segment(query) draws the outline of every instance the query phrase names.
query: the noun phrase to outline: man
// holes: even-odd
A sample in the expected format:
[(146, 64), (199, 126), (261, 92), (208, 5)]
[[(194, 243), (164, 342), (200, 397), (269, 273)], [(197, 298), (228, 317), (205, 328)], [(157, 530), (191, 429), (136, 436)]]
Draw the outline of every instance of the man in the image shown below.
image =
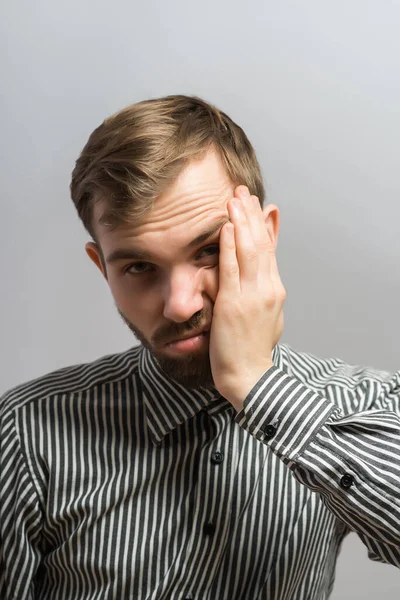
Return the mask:
[(85, 250), (107, 281), (120, 314), (142, 345), (92, 363), (66, 368), (9, 391), (1, 400), (0, 598), (80, 600), (109, 599), (271, 599), (327, 599), (333, 587), (335, 564), (342, 539), (353, 529), (367, 547), (370, 558), (400, 567), (400, 376), (347, 366), (338, 360), (320, 360), (278, 344), (283, 325), (284, 290), (275, 259), (279, 228), (279, 210), (271, 204), (263, 208), (264, 192), (259, 166), (247, 136), (227, 115), (197, 98), (173, 96), (132, 105), (104, 121), (91, 135), (76, 164), (71, 183), (72, 199), (92, 239)]

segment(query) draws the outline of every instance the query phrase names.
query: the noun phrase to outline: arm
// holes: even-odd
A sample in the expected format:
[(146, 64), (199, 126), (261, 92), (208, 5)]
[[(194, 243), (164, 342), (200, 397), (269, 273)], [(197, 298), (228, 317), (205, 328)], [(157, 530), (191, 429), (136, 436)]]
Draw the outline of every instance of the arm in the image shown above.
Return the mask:
[(348, 366), (337, 360), (322, 361), (308, 355), (302, 355), (283, 348), (287, 353), (289, 369), (296, 373), (296, 377), (289, 375), (281, 368), (271, 367), (254, 386), (236, 417), (237, 422), (263, 443), (268, 444), (271, 449), (292, 471), (296, 479), (313, 491), (318, 493), (329, 510), (356, 532), (368, 549), (369, 558), (400, 566), (400, 372), (390, 375)]
[(0, 402), (0, 599), (5, 600), (33, 600), (35, 596), (34, 577), (41, 560), (40, 543), (41, 521), (41, 512), (35, 488), (23, 453), (20, 446), (15, 420), (15, 412), (7, 404), (7, 395)]
[[(238, 413), (236, 420), (262, 443), (266, 443), (285, 463), (301, 483), (320, 495), (329, 510), (356, 532), (368, 548), (370, 558), (400, 566), (400, 375), (369, 375), (361, 370), (330, 362), (330, 367), (304, 359), (294, 375), (273, 365), (272, 351), (281, 335), (285, 294), (276, 263), (275, 250), (278, 226), (269, 217), (277, 208), (266, 207), (264, 216), (258, 204), (243, 185), (235, 189), (236, 197), (227, 204), (231, 222), (222, 228), (220, 239), (219, 288), (214, 306), (210, 340), (210, 361), (216, 388), (234, 407)], [(323, 381), (329, 369), (337, 370), (336, 379)], [(314, 377), (307, 376), (307, 369), (313, 371)]]

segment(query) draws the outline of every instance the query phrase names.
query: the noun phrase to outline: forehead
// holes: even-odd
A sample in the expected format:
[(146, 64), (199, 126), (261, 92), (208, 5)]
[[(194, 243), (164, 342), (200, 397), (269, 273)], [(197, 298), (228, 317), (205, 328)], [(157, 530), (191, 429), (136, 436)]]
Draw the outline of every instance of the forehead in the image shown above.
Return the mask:
[(203, 158), (191, 162), (181, 173), (173, 184), (155, 200), (153, 207), (135, 225), (125, 225), (111, 231), (106, 225), (98, 224), (105, 207), (99, 202), (94, 208), (95, 225), (101, 245), (114, 245), (117, 241), (128, 238), (136, 242), (151, 241), (155, 243), (166, 243), (161, 238), (167, 234), (169, 243), (180, 240), (183, 244), (197, 232), (227, 216), (227, 203), (233, 194), (234, 187), (218, 154), (211, 150)]

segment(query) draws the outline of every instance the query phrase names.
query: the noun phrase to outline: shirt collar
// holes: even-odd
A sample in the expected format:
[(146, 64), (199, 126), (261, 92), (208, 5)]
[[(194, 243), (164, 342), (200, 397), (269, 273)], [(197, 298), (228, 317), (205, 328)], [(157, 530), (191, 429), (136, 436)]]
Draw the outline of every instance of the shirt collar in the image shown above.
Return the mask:
[[(209, 389), (200, 388), (195, 390), (189, 390), (174, 380), (168, 377), (162, 370), (153, 354), (147, 349), (142, 347), (138, 366), (143, 398), (145, 404), (147, 424), (153, 441), (157, 444), (170, 432), (180, 425), (211, 404), (221, 402), (225, 403), (228, 409), (231, 405), (219, 393), (215, 388)], [(281, 366), (281, 354), (278, 345), (273, 350), (273, 361), (276, 366)]]

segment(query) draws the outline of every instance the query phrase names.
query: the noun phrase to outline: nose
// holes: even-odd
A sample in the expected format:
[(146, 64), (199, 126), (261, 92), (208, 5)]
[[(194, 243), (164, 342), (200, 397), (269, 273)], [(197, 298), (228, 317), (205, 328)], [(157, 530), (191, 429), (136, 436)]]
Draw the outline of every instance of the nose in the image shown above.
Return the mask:
[(188, 320), (197, 312), (203, 309), (204, 305), (202, 282), (198, 272), (186, 271), (180, 270), (170, 274), (169, 279), (165, 282), (164, 293), (164, 316), (169, 320), (180, 323)]

